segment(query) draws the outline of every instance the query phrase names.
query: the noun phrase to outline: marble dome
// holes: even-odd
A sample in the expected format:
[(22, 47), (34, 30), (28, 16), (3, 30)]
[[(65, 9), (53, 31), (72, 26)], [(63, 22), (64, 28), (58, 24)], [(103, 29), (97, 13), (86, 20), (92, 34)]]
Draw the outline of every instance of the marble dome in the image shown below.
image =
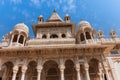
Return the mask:
[(85, 27), (91, 28), (91, 26), (89, 22), (85, 21), (80, 21), (78, 25), (80, 27), (87, 28)]
[(29, 29), (28, 26), (23, 23), (19, 23), (15, 25), (14, 30), (23, 31), (28, 34), (29, 33)]

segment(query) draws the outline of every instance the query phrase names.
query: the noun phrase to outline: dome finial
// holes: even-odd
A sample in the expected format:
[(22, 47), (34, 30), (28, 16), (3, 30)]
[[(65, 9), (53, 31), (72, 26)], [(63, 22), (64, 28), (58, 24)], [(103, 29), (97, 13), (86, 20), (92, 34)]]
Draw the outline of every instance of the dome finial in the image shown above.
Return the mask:
[(24, 24), (24, 21), (20, 22), (23, 24)]
[(56, 9), (55, 7), (53, 12), (56, 13)]

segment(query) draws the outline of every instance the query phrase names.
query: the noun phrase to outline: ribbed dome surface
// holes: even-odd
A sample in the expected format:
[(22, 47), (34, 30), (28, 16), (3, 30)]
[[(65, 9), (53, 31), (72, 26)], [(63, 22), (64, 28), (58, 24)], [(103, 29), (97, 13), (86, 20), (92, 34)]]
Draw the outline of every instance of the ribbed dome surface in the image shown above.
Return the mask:
[(29, 33), (29, 29), (28, 26), (23, 23), (19, 23), (15, 25), (14, 30), (19, 30), (23, 31), (27, 33)]
[(87, 27), (91, 28), (91, 26), (89, 22), (85, 21), (80, 21), (78, 25), (80, 27)]

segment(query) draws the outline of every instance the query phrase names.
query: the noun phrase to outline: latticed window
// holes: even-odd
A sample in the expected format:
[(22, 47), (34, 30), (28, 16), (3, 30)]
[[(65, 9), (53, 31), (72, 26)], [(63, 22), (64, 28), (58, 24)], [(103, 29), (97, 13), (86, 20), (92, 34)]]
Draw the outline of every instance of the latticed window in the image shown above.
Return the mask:
[(13, 42), (17, 42), (18, 34), (16, 34), (15, 36), (14, 34)]
[(81, 33), (80, 36), (81, 41), (84, 41), (85, 39), (83, 33)]
[(91, 39), (90, 33), (89, 32), (85, 32), (86, 36), (86, 39)]
[(20, 34), (19, 43), (23, 44), (24, 38), (24, 37), (25, 36), (21, 35)]

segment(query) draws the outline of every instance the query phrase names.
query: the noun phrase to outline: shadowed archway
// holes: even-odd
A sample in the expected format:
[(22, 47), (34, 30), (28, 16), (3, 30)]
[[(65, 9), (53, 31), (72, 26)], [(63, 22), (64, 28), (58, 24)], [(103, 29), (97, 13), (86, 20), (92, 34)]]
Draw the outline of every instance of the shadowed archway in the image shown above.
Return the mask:
[(55, 61), (51, 60), (48, 61), (44, 63), (42, 72), (41, 76), (41, 80), (60, 80), (60, 72), (58, 66), (58, 65)]
[(98, 66), (99, 64), (98, 65), (99, 61), (97, 59), (93, 58), (89, 61), (89, 69), (90, 79), (93, 80), (98, 80), (99, 78), (99, 74), (98, 76), (99, 70)]
[(26, 80), (37, 80), (37, 68), (36, 70), (37, 66), (37, 63), (35, 61), (31, 61), (30, 63), (29, 61), (28, 68), (26, 74)]
[(0, 76), (1, 80), (12, 80), (13, 70), (13, 66), (14, 66), (12, 62), (7, 62), (3, 64), (0, 71)]
[(72, 60), (67, 60), (65, 63), (65, 71), (64, 72), (65, 76), (65, 80), (77, 80), (77, 75), (76, 77), (77, 74), (76, 73), (75, 66)]

